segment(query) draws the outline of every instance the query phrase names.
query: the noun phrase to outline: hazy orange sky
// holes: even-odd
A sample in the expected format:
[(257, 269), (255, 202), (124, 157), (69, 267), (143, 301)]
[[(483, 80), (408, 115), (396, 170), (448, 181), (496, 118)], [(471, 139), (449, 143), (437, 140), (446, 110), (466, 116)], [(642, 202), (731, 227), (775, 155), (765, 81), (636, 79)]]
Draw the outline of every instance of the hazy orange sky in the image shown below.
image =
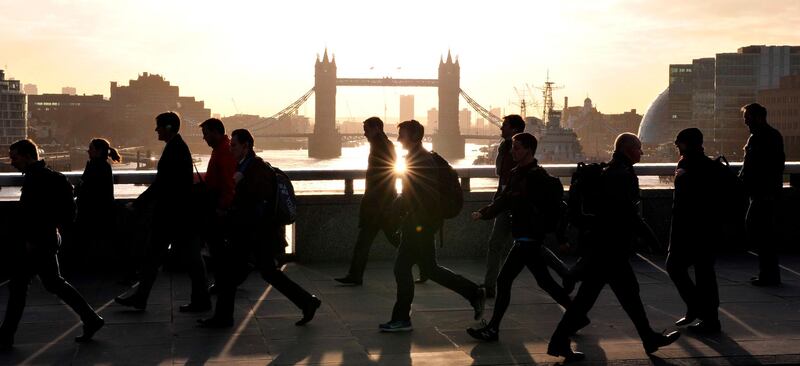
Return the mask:
[[(504, 113), (517, 113), (515, 88), (541, 85), (549, 68), (551, 78), (564, 88), (556, 92), (557, 102), (569, 95), (571, 105), (578, 105), (588, 94), (604, 113), (618, 113), (635, 107), (641, 113), (667, 84), (667, 68), (669, 63), (681, 63), (754, 44), (800, 45), (800, 0), (756, 2), (739, 0), (673, 1), (415, 1), (198, 1), (0, 0), (0, 67), (7, 68), (7, 76), (38, 85), (40, 93), (59, 93), (62, 86), (74, 86), (79, 93), (109, 95), (109, 81), (117, 81), (124, 85), (143, 71), (162, 75), (185, 94), (205, 101), (212, 113), (235, 114), (233, 98), (241, 113), (272, 115), (312, 87), (314, 59), (326, 47), (336, 55), (339, 77), (402, 77), (435, 78), (439, 59), (449, 49), (461, 59), (461, 87), (484, 106), (504, 107)], [(338, 88), (338, 120), (370, 115), (397, 117), (399, 94), (416, 94), (416, 118), (425, 120), (425, 110), (436, 105), (436, 89), (360, 88)], [(313, 98), (299, 112), (313, 116)]]

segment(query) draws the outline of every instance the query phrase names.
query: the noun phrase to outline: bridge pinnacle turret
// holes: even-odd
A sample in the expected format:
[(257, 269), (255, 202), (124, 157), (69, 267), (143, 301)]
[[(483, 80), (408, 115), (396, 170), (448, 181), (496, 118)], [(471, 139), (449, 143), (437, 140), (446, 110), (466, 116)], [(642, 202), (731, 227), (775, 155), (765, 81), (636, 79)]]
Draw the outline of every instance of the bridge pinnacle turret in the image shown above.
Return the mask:
[(328, 56), (327, 46), (324, 51), (323, 61), (321, 62), (325, 63), (329, 63)]
[(451, 64), (452, 63), (452, 59), (451, 52), (448, 48), (448, 53), (446, 62), (447, 64)]

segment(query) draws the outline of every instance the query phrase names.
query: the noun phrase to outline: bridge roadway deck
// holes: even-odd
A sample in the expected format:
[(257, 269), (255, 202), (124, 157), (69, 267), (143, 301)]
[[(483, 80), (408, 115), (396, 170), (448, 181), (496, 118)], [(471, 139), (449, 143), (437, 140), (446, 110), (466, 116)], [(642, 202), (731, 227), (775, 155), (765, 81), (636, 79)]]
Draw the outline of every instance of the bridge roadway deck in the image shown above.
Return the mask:
[[(287, 274), (324, 300), (315, 320), (305, 327), (294, 327), (299, 312), (280, 294), (266, 285), (253, 274), (238, 293), (235, 327), (227, 330), (207, 330), (194, 327), (196, 319), (205, 315), (189, 315), (177, 312), (178, 305), (187, 302), (189, 287), (185, 274), (161, 274), (146, 312), (130, 312), (110, 302), (124, 288), (111, 276), (72, 275), (68, 277), (107, 320), (107, 326), (97, 334), (94, 341), (80, 346), (71, 340), (78, 332), (78, 321), (58, 300), (43, 291), (35, 280), (14, 350), (0, 355), (0, 364), (151, 365), (161, 364), (260, 365), (325, 364), (360, 365), (436, 365), (553, 364), (561, 360), (545, 355), (546, 341), (563, 312), (536, 285), (530, 273), (522, 273), (515, 283), (511, 306), (502, 325), (499, 343), (478, 343), (465, 334), (465, 328), (475, 325), (467, 302), (435, 283), (417, 285), (413, 317), (414, 332), (387, 335), (377, 332), (378, 323), (388, 320), (396, 290), (389, 261), (370, 263), (364, 287), (338, 287), (332, 278), (346, 273), (346, 264), (288, 265)], [(575, 338), (575, 347), (587, 353), (588, 361), (580, 364), (655, 365), (709, 365), (800, 364), (800, 256), (784, 258), (784, 284), (778, 288), (755, 288), (746, 282), (756, 267), (756, 258), (747, 254), (721, 258), (717, 264), (721, 296), (721, 317), (724, 333), (709, 338), (686, 333), (673, 345), (664, 348), (647, 358), (631, 324), (607, 288), (590, 314), (593, 323)], [(664, 257), (633, 258), (648, 316), (656, 329), (669, 328), (685, 309), (663, 269)], [(444, 264), (476, 281), (483, 276), (482, 260), (444, 260)], [(0, 303), (6, 304), (7, 286), (0, 287)]]

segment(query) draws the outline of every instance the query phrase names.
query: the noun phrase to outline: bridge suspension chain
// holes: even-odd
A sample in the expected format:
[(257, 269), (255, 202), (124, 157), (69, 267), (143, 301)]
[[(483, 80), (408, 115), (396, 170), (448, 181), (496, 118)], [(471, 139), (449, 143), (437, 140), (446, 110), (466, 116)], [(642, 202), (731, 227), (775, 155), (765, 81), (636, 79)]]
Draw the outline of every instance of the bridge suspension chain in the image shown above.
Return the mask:
[(264, 129), (269, 127), (276, 122), (281, 118), (289, 114), (296, 112), (301, 105), (307, 101), (314, 92), (314, 88), (312, 88), (299, 98), (285, 108), (269, 117), (267, 118), (272, 120), (271, 122), (263, 124), (255, 124), (252, 128), (253, 132)]
[(478, 103), (466, 93), (463, 89), (459, 89), (459, 93), (474, 110), (484, 118), (491, 123), (498, 127), (502, 126), (502, 118), (499, 117), (493, 114)]

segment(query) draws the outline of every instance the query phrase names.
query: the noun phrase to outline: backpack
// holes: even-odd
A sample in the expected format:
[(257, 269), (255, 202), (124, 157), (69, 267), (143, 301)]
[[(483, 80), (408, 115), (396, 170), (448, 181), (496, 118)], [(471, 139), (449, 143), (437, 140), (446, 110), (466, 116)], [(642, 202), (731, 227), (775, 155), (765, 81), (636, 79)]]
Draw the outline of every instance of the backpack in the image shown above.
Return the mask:
[(558, 231), (563, 217), (563, 200), (564, 188), (559, 178), (552, 176), (545, 172), (542, 176), (541, 188), (541, 199), (538, 200), (539, 211), (542, 217), (544, 233), (552, 233)]
[(55, 217), (58, 228), (63, 228), (71, 225), (74, 221), (76, 217), (77, 206), (74, 197), (74, 191), (72, 185), (64, 175), (58, 172), (52, 171), (53, 189), (53, 202), (56, 202)]
[(588, 230), (595, 224), (597, 215), (601, 206), (603, 183), (602, 185), (603, 174), (608, 165), (606, 162), (587, 164), (583, 162), (579, 162), (575, 171), (572, 175), (569, 190), (569, 194), (567, 206), (567, 219), (570, 225), (582, 230)]
[(721, 237), (727, 242), (732, 243), (736, 246), (743, 247), (744, 243), (742, 240), (745, 236), (744, 230), (746, 213), (749, 205), (748, 198), (742, 182), (732, 168), (727, 160), (724, 156), (719, 156), (713, 159), (714, 195), (715, 210), (713, 213), (713, 221), (718, 229), (722, 229)]
[(276, 176), (276, 194), (275, 213), (274, 217), (276, 222), (281, 225), (291, 225), (296, 221), (297, 213), (297, 200), (292, 183), (288, 176), (283, 171), (268, 164), (268, 166)]
[(463, 207), (463, 192), (460, 183), (458, 174), (445, 159), (435, 152), (431, 152), (435, 164), (437, 169), (437, 187), (440, 199), (440, 204), (441, 214), (443, 219), (449, 219), (457, 216), (461, 211)]

